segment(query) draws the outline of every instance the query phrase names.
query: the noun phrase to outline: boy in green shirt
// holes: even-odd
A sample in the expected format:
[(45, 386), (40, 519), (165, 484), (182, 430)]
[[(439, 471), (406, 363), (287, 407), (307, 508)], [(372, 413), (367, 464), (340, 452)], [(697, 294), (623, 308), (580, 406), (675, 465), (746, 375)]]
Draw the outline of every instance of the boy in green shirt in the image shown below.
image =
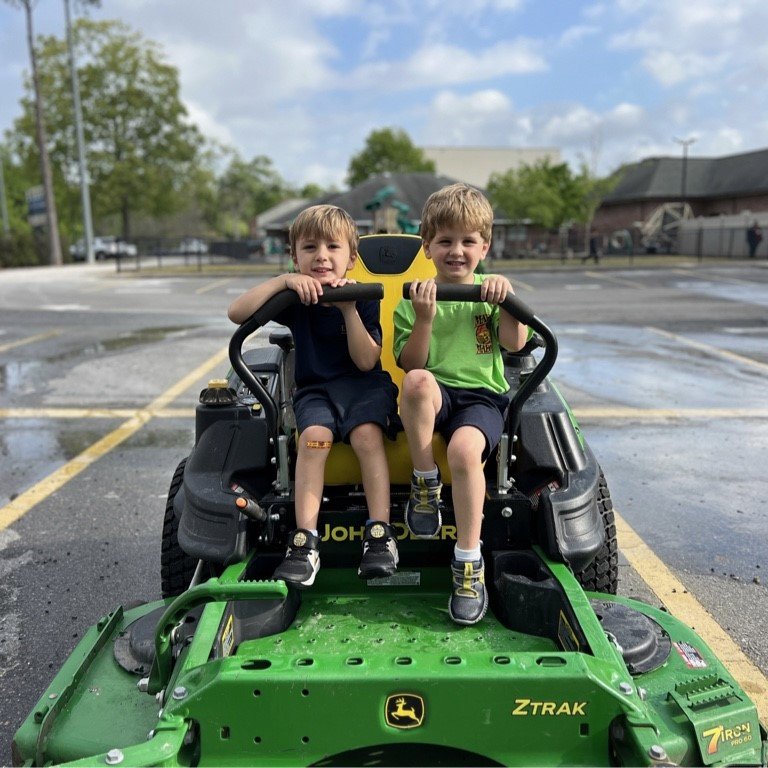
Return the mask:
[[(514, 289), (504, 276), (474, 274), (478, 265), (489, 252), (494, 210), (481, 192), (465, 184), (453, 184), (430, 195), (422, 211), (421, 234), (426, 255), (435, 262), (437, 277), (411, 284), (410, 299), (402, 299), (395, 311), (394, 355), (406, 373), (401, 394), (401, 414), (414, 468), (405, 519), (410, 532), (418, 538), (433, 538), (440, 532), (440, 477), (432, 451), (432, 435), (436, 428), (448, 443), (447, 457), (452, 477), (452, 493), (458, 538), (452, 563), (453, 589), (449, 603), (450, 617), (459, 624), (476, 624), (486, 613), (488, 604), (480, 539), (485, 491), (484, 461), (499, 442), (509, 401), (500, 345), (515, 352), (525, 344), (528, 329), (498, 307)], [(436, 301), (436, 284), (481, 285), (481, 303)]]

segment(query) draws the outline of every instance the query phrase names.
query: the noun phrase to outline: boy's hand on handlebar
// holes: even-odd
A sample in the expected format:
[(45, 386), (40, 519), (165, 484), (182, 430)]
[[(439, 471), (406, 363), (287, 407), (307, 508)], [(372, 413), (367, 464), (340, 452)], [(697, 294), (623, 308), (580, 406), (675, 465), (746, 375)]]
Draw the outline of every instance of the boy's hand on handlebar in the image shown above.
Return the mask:
[[(326, 284), (327, 285), (333, 288), (356, 284), (356, 280), (347, 278), (335, 278)], [(356, 302), (352, 301), (346, 301), (342, 302), (329, 302), (337, 307), (343, 312), (347, 310), (356, 308)]]
[(435, 316), (436, 312), (436, 299), (437, 287), (434, 279), (419, 281), (412, 281), (409, 292), (416, 317), (421, 320), (431, 322)]
[(506, 298), (508, 294), (514, 294), (513, 288), (510, 282), (507, 278), (500, 275), (490, 275), (481, 283), (481, 300), (493, 304), (501, 304)]
[(302, 304), (308, 305), (318, 303), (319, 298), (323, 293), (322, 284), (316, 279), (308, 275), (296, 273), (287, 275), (285, 279), (285, 287), (297, 293)]

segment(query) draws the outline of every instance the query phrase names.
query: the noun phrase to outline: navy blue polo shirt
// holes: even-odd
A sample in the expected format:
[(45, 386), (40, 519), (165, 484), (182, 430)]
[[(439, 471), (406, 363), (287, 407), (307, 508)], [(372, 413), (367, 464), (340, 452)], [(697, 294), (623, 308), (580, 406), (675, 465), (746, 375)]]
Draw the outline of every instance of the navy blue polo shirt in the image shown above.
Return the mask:
[[(285, 325), (292, 331), (296, 351), (295, 360), (295, 380), (298, 388), (324, 383), (343, 376), (359, 375), (363, 372), (356, 366), (349, 353), (343, 314), (338, 308), (328, 304), (303, 305), (299, 304), (287, 308), (274, 318), (275, 322)], [(356, 308), (367, 331), (378, 344), (382, 345), (382, 332), (380, 324), (380, 305), (378, 301), (357, 301)], [(378, 362), (373, 370), (380, 370), (382, 365)]]

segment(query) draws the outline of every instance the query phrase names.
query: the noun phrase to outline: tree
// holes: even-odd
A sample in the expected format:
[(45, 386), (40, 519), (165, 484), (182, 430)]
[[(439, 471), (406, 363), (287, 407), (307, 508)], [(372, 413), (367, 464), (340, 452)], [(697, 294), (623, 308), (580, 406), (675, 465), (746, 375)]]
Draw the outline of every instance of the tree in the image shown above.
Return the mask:
[(251, 219), (256, 215), (270, 208), (291, 194), (286, 184), (272, 166), (272, 161), (266, 156), (258, 156), (247, 162), (236, 154), (219, 180), (218, 187), (218, 203), (220, 212), (227, 221), (221, 228), (235, 236), (247, 233)]
[(39, 160), (46, 210), (47, 233), (49, 241), (50, 263), (54, 265), (62, 264), (62, 256), (58, 223), (58, 217), (54, 193), (50, 159), (48, 154), (44, 99), (40, 83), (38, 64), (34, 43), (33, 16), (32, 17), (33, 0), (5, 0), (15, 7), (22, 7), (26, 15), (27, 38), (30, 60), (34, 98), (33, 103), (34, 111), (35, 139)]
[(522, 166), (517, 169), (511, 169), (502, 174), (493, 174), (488, 182), (487, 191), (492, 203), (502, 209), (509, 218), (520, 221), (527, 220), (550, 229), (557, 227), (569, 220), (583, 221), (585, 214), (584, 186), (574, 177), (567, 164), (552, 165), (546, 159), (531, 166)]
[(435, 162), (425, 157), (423, 150), (415, 146), (406, 132), (401, 129), (385, 128), (372, 131), (367, 138), (365, 148), (351, 159), (348, 167), (347, 182), (350, 186), (356, 186), (372, 176), (386, 172), (436, 172)]
[[(186, 190), (193, 179), (204, 141), (198, 129), (188, 122), (186, 110), (181, 100), (178, 71), (165, 62), (159, 48), (120, 22), (79, 19), (73, 24), (83, 115), (83, 129), (88, 155), (95, 214), (100, 217), (115, 215), (120, 217), (123, 237), (129, 238), (131, 213), (143, 212), (155, 216), (173, 213), (186, 201)], [(53, 36), (39, 38), (38, 51), (42, 88), (47, 96), (46, 119), (50, 133), (51, 154), (69, 196), (75, 195), (77, 159), (66, 42)], [(30, 151), (31, 103), (24, 98), (22, 115), (16, 122), (11, 137), (20, 156)]]

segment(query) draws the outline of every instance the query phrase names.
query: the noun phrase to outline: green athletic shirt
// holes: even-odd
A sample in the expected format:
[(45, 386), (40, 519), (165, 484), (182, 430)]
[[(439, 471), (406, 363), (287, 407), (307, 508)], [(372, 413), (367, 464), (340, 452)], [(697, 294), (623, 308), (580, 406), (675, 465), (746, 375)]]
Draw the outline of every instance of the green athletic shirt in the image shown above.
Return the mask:
[[(507, 392), (510, 386), (504, 377), (504, 368), (499, 341), (499, 306), (487, 303), (454, 302), (438, 301), (432, 331), (426, 368), (445, 386), (466, 389), (485, 388), (497, 393)], [(394, 356), (398, 362), (403, 348), (410, 336), (415, 320), (415, 313), (411, 300), (401, 299), (394, 312)], [(482, 283), (483, 275), (474, 274), (474, 285)]]

